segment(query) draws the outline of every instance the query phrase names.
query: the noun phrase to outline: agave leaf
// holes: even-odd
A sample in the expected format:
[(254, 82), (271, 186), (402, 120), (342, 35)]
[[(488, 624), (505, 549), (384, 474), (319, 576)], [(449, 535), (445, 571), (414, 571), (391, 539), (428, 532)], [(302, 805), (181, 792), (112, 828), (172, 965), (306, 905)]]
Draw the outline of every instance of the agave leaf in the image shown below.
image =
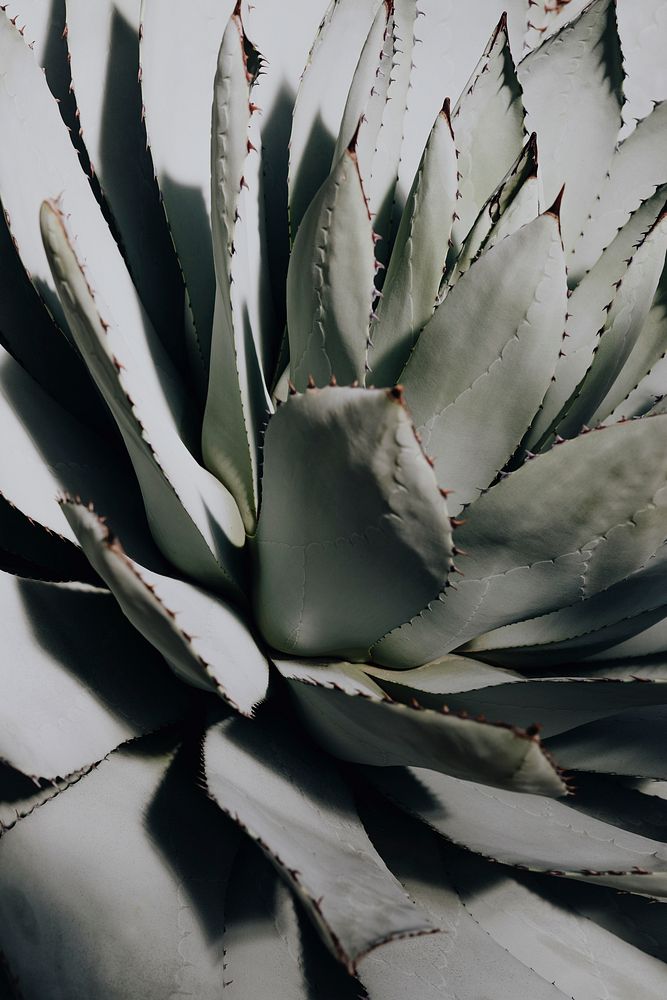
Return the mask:
[(271, 407), (261, 368), (261, 344), (254, 339), (260, 335), (260, 290), (255, 283), (261, 269), (253, 251), (260, 249), (248, 245), (250, 232), (258, 229), (252, 225), (251, 200), (258, 210), (258, 174), (250, 181), (250, 132), (252, 113), (251, 92), (252, 82), (259, 70), (259, 55), (245, 35), (240, 15), (235, 13), (229, 21), (221, 44), (214, 86), (212, 137), (212, 228), (217, 288), (211, 348), (211, 367), (202, 435), (202, 447), (206, 464), (228, 487), (237, 500), (248, 533), (254, 532), (258, 502), (258, 442)]
[[(591, 596), (640, 568), (657, 548), (656, 535), (660, 529), (659, 507), (667, 472), (664, 459), (665, 416), (655, 416), (645, 420), (614, 425), (559, 445), (525, 464), (474, 503), (466, 512), (467, 523), (457, 530), (457, 544), (468, 553), (461, 561), (465, 577), (455, 590), (450, 587), (416, 617), (384, 638), (372, 650), (374, 660), (389, 666), (412, 666), (429, 662), (482, 633), (515, 621), (544, 614)], [(637, 549), (633, 548), (632, 519), (646, 510), (646, 532), (639, 528)], [(605, 580), (599, 577), (596, 564), (605, 568)], [(624, 544), (616, 545), (616, 535)]]
[[(537, 132), (541, 158), (545, 202), (550, 204), (564, 183), (566, 191), (561, 218), (566, 251), (573, 246), (579, 234), (580, 224), (602, 182), (615, 147), (621, 122), (622, 86), (623, 77), (615, 14), (615, 3), (610, 0), (593, 0), (576, 19), (567, 24), (524, 58), (517, 67), (529, 130)], [(585, 161), (586, 169), (582, 175), (581, 166)]]
[(630, 132), (640, 120), (644, 119), (651, 111), (655, 102), (667, 99), (667, 69), (665, 65), (663, 48), (661, 43), (667, 22), (663, 0), (650, 0), (639, 5), (623, 2), (618, 4), (617, 15), (622, 42), (623, 58), (625, 72), (623, 117), (625, 125), (624, 133)]
[(246, 844), (237, 855), (225, 903), (225, 989), (230, 1000), (312, 1000), (359, 1000), (358, 983), (349, 976), (323, 945), (291, 893), (270, 863), (254, 844)]
[(482, 253), (536, 218), (539, 213), (540, 187), (538, 176), (537, 147), (536, 136), (534, 132), (527, 141), (518, 158), (485, 203), (464, 241), (462, 248), (455, 262), (453, 271), (448, 277), (448, 284), (453, 285), (458, 279)]
[(414, 695), (426, 707), (441, 708), (446, 695), (485, 689), (492, 686), (509, 684), (522, 681), (523, 677), (519, 674), (480, 662), (469, 657), (451, 654), (422, 666), (400, 671), (364, 664), (362, 670), (397, 700), (408, 702)]
[[(550, 897), (544, 884), (533, 885), (526, 876), (508, 874), (467, 853), (457, 852), (448, 870), (469, 914), (499, 947), (530, 967), (560, 990), (563, 996), (591, 1000), (604, 996), (610, 1000), (623, 1000), (634, 993), (639, 982), (646, 1000), (659, 1000), (663, 996), (666, 970), (663, 964), (558, 900)], [(540, 933), (543, 927), (549, 927), (549, 934)]]
[(238, 589), (241, 571), (239, 555), (244, 539), (243, 526), (233, 498), (219, 482), (196, 462), (179, 436), (170, 412), (157, 395), (141, 402), (141, 387), (137, 377), (147, 374), (140, 366), (133, 369), (136, 356), (120, 331), (103, 317), (100, 310), (110, 315), (90, 286), (74, 251), (61, 213), (54, 205), (45, 202), (40, 214), (44, 242), (72, 332), (95, 380), (118, 423), (140, 484), (152, 533), (160, 549), (180, 569), (217, 588)]
[(179, 719), (187, 706), (187, 690), (170, 677), (162, 661), (125, 621), (108, 594), (82, 586), (31, 581), (0, 573), (0, 593), (2, 597), (3, 699), (0, 707), (2, 740), (0, 759), (29, 776), (51, 778), (68, 775), (99, 760), (122, 742)]
[(621, 143), (611, 160), (607, 173), (601, 183), (595, 200), (589, 208), (590, 213), (583, 227), (583, 231), (573, 247), (568, 262), (571, 280), (577, 281), (592, 267), (602, 251), (641, 203), (650, 198), (659, 185), (664, 185), (667, 175), (664, 165), (667, 154), (667, 102), (662, 102), (640, 123), (632, 134)]
[[(149, 146), (166, 212), (186, 284), (190, 313), (186, 325), (189, 332), (188, 346), (195, 370), (205, 386), (208, 369), (215, 294), (215, 278), (211, 238), (211, 194), (210, 171), (211, 100), (220, 40), (235, 4), (233, 0), (206, 0), (198, 5), (196, 15), (187, 13), (178, 5), (165, 5), (158, 0), (141, 0), (140, 80)], [(187, 67), (187, 72), (174, 72), (174, 67)]]
[(450, 841), (486, 858), (533, 871), (612, 886), (621, 890), (663, 898), (667, 895), (667, 855), (663, 844), (584, 815), (561, 801), (491, 788), (423, 769), (397, 769), (365, 769), (371, 779), (389, 799), (420, 818)]
[(563, 1000), (564, 994), (533, 972), (531, 962), (521, 963), (505, 949), (497, 946), (466, 910), (448, 871), (452, 851), (423, 824), (418, 824), (396, 810), (381, 809), (374, 803), (375, 809), (364, 808), (362, 815), (374, 841), (389, 865), (409, 891), (428, 911), (444, 932), (411, 942), (391, 942), (362, 961), (360, 968), (360, 978), (371, 1000), (403, 1000), (407, 996), (419, 1000), (440, 1000), (444, 997), (454, 997), (458, 1000), (478, 1000), (482, 997), (511, 996), (517, 1000)]
[[(623, 663), (627, 657), (631, 669), (639, 675), (643, 672), (639, 665), (643, 661), (637, 658), (658, 656), (662, 658), (664, 664), (667, 660), (663, 657), (667, 642), (667, 620), (663, 619), (659, 622), (614, 646), (594, 655), (590, 658), (592, 666), (599, 666), (596, 661), (603, 660), (612, 663), (619, 661)], [(647, 663), (651, 664), (653, 662), (650, 658)]]
[(360, 54), (382, 0), (331, 0), (310, 53), (301, 81), (295, 105), (290, 143), (289, 186), (289, 207), (291, 232), (293, 239), (308, 207), (330, 173), (333, 155), (348, 94)]
[[(664, 207), (667, 187), (663, 185), (657, 192), (637, 209), (604, 251), (594, 267), (584, 276), (569, 298), (563, 350), (559, 356), (553, 381), (548, 390), (539, 413), (526, 439), (526, 446), (533, 449), (551, 441), (559, 418), (591, 365), (602, 331), (606, 329), (611, 321), (610, 312), (616, 302), (615, 313), (627, 313), (637, 297), (632, 291), (627, 301), (623, 284), (635, 257), (656, 224)], [(652, 241), (640, 257), (640, 275), (647, 274), (647, 263), (656, 265), (661, 249)], [(643, 295), (649, 296), (648, 288), (639, 298), (639, 309), (643, 310), (651, 301), (646, 302)], [(655, 256), (650, 252), (654, 246)]]
[[(488, 656), (494, 661), (511, 665), (538, 662), (544, 663), (586, 656), (630, 638), (663, 618), (667, 612), (665, 597), (665, 582), (667, 578), (664, 515), (664, 507), (654, 511), (647, 531), (646, 518), (638, 518), (638, 523), (614, 532), (614, 544), (619, 547), (628, 542), (634, 548), (639, 546), (642, 528), (650, 535), (657, 529), (660, 546), (655, 557), (649, 557), (646, 564), (623, 580), (589, 598), (543, 616), (508, 625), (476, 638), (465, 647), (467, 652)], [(603, 562), (596, 567), (600, 577), (607, 572)]]
[(229, 719), (209, 730), (204, 747), (207, 786), (214, 799), (261, 847), (299, 897), (332, 953), (353, 973), (361, 957), (390, 938), (432, 931), (431, 921), (409, 899), (373, 849), (358, 818), (352, 798), (332, 764), (323, 755), (315, 761), (316, 749), (296, 736), (293, 726), (264, 719), (261, 727), (238, 719)]
[(523, 49), (531, 50), (537, 47), (552, 35), (560, 30), (564, 25), (580, 15), (589, 4), (591, 0), (568, 0), (564, 3), (551, 4), (548, 0), (537, 0), (529, 5), (526, 29), (523, 41)]
[(371, 371), (369, 379), (378, 385), (391, 384), (397, 379), (420, 332), (432, 316), (445, 264), (456, 202), (457, 166), (455, 143), (449, 116), (449, 105), (446, 101), (433, 126), (400, 223), (383, 286), (383, 296), (376, 307), (377, 319), (372, 325), (368, 359)]
[(372, 23), (353, 75), (331, 161), (336, 164), (358, 131), (364, 136), (363, 146), (359, 149), (364, 175), (370, 178), (373, 156), (382, 118), (382, 112), (386, 103), (392, 66), (393, 42), (392, 32), (393, 23), (390, 5), (383, 2), (379, 7)]
[[(522, 438), (549, 385), (558, 354), (567, 305), (565, 267), (557, 217), (546, 213), (484, 254), (448, 295), (424, 330), (400, 378), (425, 448), (435, 458), (436, 474), (454, 493), (451, 513), (456, 513), (487, 487), (510, 458)], [(477, 415), (481, 412), (494, 415), (480, 436)], [(513, 406), (505, 405), (512, 396)]]
[(83, 141), (95, 176), (99, 179), (120, 235), (129, 268), (151, 321), (172, 358), (180, 364), (184, 362), (184, 298), (183, 283), (153, 172), (142, 115), (142, 96), (138, 79), (140, 3), (136, 0), (107, 0), (94, 4), (81, 0), (66, 0), (66, 34), (69, 63)]
[(304, 719), (314, 736), (329, 752), (342, 759), (382, 767), (404, 764), (426, 767), (469, 780), (479, 780), (494, 786), (557, 796), (564, 793), (565, 787), (552, 764), (544, 755), (535, 737), (522, 731), (441, 713), (423, 707), (418, 703), (406, 705), (391, 701), (381, 688), (351, 664), (314, 665), (277, 660), (276, 665), (288, 681)]
[[(422, 692), (410, 686), (410, 680), (406, 675), (415, 671), (387, 671), (388, 679), (380, 679), (381, 687), (402, 702), (409, 702), (414, 695), (425, 707), (440, 710), (445, 702), (452, 712), (467, 712), (473, 717), (481, 716), (494, 723), (509, 722), (524, 729), (539, 724), (541, 738), (546, 739), (588, 723), (614, 715), (624, 709), (667, 704), (667, 686), (663, 680), (601, 677), (589, 678), (563, 677), (539, 677), (527, 679), (515, 676), (507, 683), (502, 672), (494, 683), (485, 688), (455, 692)], [(559, 765), (562, 758), (557, 754)]]
[(263, 700), (268, 684), (268, 664), (240, 614), (217, 597), (187, 582), (150, 570), (131, 559), (106, 525), (87, 507), (68, 500), (63, 505), (63, 510), (91, 563), (110, 588), (127, 618), (164, 656), (178, 676), (196, 686), (216, 692), (241, 713), (251, 716), (256, 705)]
[(440, 494), (431, 469), (417, 441), (399, 391), (330, 387), (290, 397), (271, 420), (265, 439), (262, 510), (255, 542), (258, 579), (255, 595), (256, 618), (263, 635), (276, 648), (298, 655), (362, 655), (370, 643), (405, 615), (409, 607), (419, 608), (447, 577), (452, 559), (451, 528), (444, 499)]
[(548, 744), (569, 769), (659, 779), (667, 777), (667, 756), (664, 737), (667, 709), (661, 704), (633, 710), (623, 711), (619, 714), (587, 723), (551, 739)]
[(304, 389), (311, 374), (319, 385), (326, 384), (332, 375), (345, 384), (365, 378), (368, 334), (374, 291), (375, 262), (372, 226), (353, 142), (340, 158), (303, 217), (290, 257), (287, 286), (287, 312), (290, 352), (290, 374), (298, 389)]
[(68, 538), (47, 529), (39, 523), (27, 517), (21, 510), (0, 494), (0, 570), (27, 578), (55, 582), (67, 582), (78, 581), (100, 586), (101, 582), (88, 563), (80, 549)]
[(664, 210), (635, 253), (611, 306), (590, 366), (573, 397), (566, 405), (564, 419), (556, 425), (558, 432), (566, 437), (578, 432), (582, 425), (598, 425), (626, 395), (624, 379), (617, 390), (615, 383), (638, 340), (647, 317), (664, 266), (667, 243), (667, 214)]
[(459, 180), (457, 214), (452, 230), (452, 258), (457, 256), (467, 235), (486, 201), (520, 154), (525, 140), (524, 115), (521, 92), (510, 50), (506, 15), (503, 14), (473, 74), (465, 87), (452, 113), (452, 123), (457, 145)]
[(63, 536), (71, 542), (76, 541), (58, 506), (57, 498), (63, 491), (88, 499), (96, 497), (102, 513), (112, 516), (114, 521), (141, 551), (142, 537), (146, 527), (140, 495), (134, 483), (129, 463), (115, 445), (99, 437), (80, 423), (52, 400), (14, 360), (0, 348), (0, 419), (2, 427), (0, 442), (0, 494), (30, 521), (54, 534)]
[[(24, 819), (0, 841), (2, 948), (27, 1000), (48, 996), (92, 996), (104, 1000), (133, 995), (139, 982), (145, 1000), (162, 1000), (176, 989), (209, 1000), (219, 997), (224, 977), (224, 894), (228, 871), (238, 843), (238, 833), (195, 786), (196, 762), (174, 761), (170, 744), (146, 741), (117, 752), (87, 776)], [(100, 950), (100, 939), (113, 943)]]

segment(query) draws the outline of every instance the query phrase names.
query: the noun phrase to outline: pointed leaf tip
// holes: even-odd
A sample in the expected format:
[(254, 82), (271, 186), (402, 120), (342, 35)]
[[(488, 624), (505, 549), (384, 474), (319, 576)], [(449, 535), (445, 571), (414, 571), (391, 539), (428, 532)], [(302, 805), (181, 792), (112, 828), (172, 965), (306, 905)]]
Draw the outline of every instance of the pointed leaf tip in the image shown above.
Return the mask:
[(560, 223), (561, 206), (563, 199), (565, 188), (565, 184), (563, 184), (552, 205), (546, 210), (544, 214), (551, 215)]

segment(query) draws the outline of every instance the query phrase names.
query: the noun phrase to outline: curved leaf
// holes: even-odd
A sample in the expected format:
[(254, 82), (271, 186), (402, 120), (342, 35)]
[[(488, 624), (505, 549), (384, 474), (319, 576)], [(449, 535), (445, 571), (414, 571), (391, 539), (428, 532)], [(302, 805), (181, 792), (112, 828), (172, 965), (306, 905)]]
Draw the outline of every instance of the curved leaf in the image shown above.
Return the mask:
[[(237, 589), (241, 575), (239, 553), (245, 539), (239, 512), (232, 497), (218, 481), (195, 461), (178, 434), (178, 428), (157, 395), (142, 398), (142, 386), (138, 380), (146, 373), (134, 364), (133, 347), (100, 313), (109, 314), (104, 302), (91, 288), (73, 248), (61, 211), (45, 201), (41, 213), (42, 232), (49, 259), (71, 330), (95, 380), (118, 423), (140, 484), (152, 533), (161, 550), (180, 569), (217, 588)], [(160, 373), (153, 370), (156, 381)]]
[(661, 705), (638, 709), (588, 723), (551, 739), (549, 744), (569, 769), (659, 779), (667, 779), (667, 754), (664, 737), (667, 709)]
[(531, 460), (495, 486), (466, 510), (466, 524), (457, 530), (457, 544), (468, 553), (461, 561), (466, 576), (455, 590), (450, 587), (411, 621), (392, 632), (372, 649), (373, 659), (390, 666), (414, 666), (434, 659), (492, 628), (550, 612), (591, 596), (637, 570), (660, 547), (661, 509), (665, 492), (665, 440), (667, 417), (657, 415), (648, 419), (615, 425), (564, 443)]
[(457, 777), (521, 791), (558, 795), (563, 794), (565, 787), (552, 764), (544, 755), (534, 735), (502, 725), (493, 725), (424, 708), (417, 702), (408, 706), (394, 701), (356, 667), (344, 664), (320, 665), (276, 660), (276, 665), (287, 680), (303, 716), (314, 737), (331, 753), (342, 759), (382, 767), (407, 764), (434, 769)]
[(45, 995), (119, 1000), (136, 992), (138, 982), (145, 1000), (160, 1000), (179, 993), (209, 1000), (220, 997), (224, 977), (224, 892), (229, 867), (237, 846), (238, 834), (195, 785), (196, 764), (185, 767), (178, 759), (170, 767), (171, 747), (164, 739), (118, 751), (88, 775), (25, 818), (0, 840), (0, 883), (2, 887), (0, 945), (18, 979), (25, 1000), (41, 1000)]
[(124, 620), (109, 595), (85, 587), (30, 581), (0, 573), (0, 593), (2, 598), (3, 698), (0, 707), (0, 759), (32, 777), (62, 778), (101, 759), (122, 742), (179, 719), (187, 707), (187, 691), (172, 678), (163, 662)]
[[(422, 333), (400, 378), (426, 451), (435, 458), (436, 474), (454, 492), (453, 514), (487, 488), (515, 451), (547, 390), (557, 360), (567, 305), (565, 267), (557, 219), (548, 212), (486, 252), (452, 289)], [(478, 414), (488, 414), (492, 417), (481, 429)], [(505, 404), (508, 398), (514, 399), (511, 408)]]
[(177, 675), (195, 686), (215, 691), (242, 714), (251, 716), (256, 705), (263, 700), (268, 684), (268, 664), (239, 613), (215, 596), (189, 583), (150, 570), (130, 558), (105, 523), (86, 507), (66, 500), (63, 510), (91, 563), (110, 588), (127, 618), (165, 657)]
[(561, 801), (491, 788), (422, 769), (398, 770), (376, 769), (370, 777), (390, 799), (420, 818), (450, 841), (484, 857), (512, 866), (614, 887), (621, 890), (663, 898), (667, 895), (667, 857), (664, 844), (586, 816)]
[[(616, 142), (621, 123), (622, 85), (622, 67), (613, 0), (593, 0), (576, 19), (567, 24), (521, 61), (517, 68), (529, 130), (537, 132), (541, 157), (545, 202), (550, 205), (564, 184), (565, 192), (561, 217), (565, 249), (570, 250), (579, 235), (581, 224), (606, 173)], [(581, 165), (585, 161), (587, 169), (582, 174)]]
[(421, 450), (399, 391), (332, 387), (291, 396), (270, 421), (265, 440), (262, 509), (255, 541), (257, 582), (254, 598), (256, 618), (262, 634), (274, 647), (298, 655), (363, 655), (369, 646), (393, 622), (400, 621), (409, 607), (419, 608), (446, 580), (452, 560), (451, 528), (444, 499), (440, 494), (431, 468)]
[(288, 269), (287, 294), (287, 316), (290, 350), (290, 374), (297, 388), (303, 391), (311, 375), (318, 385), (325, 385), (332, 375), (343, 384), (365, 379), (368, 335), (374, 292), (375, 259), (372, 225), (353, 144), (341, 156), (305, 213), (295, 240)]
[(316, 749), (301, 740), (289, 725), (274, 723), (265, 718), (260, 726), (233, 718), (209, 729), (204, 746), (206, 777), (209, 792), (222, 808), (258, 843), (304, 904), (328, 947), (351, 973), (363, 955), (391, 938), (431, 932), (432, 924), (406, 894), (375, 852), (358, 818), (352, 799), (332, 764), (322, 755), (313, 767)]

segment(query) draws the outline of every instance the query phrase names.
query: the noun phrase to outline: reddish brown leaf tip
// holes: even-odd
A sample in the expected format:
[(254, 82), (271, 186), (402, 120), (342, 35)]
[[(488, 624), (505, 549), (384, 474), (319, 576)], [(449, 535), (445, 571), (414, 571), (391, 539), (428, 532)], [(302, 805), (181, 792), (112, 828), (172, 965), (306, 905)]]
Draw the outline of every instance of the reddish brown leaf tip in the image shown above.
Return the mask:
[(561, 206), (565, 189), (565, 185), (563, 185), (560, 190), (555, 200), (552, 205), (544, 214), (553, 216), (560, 224), (560, 218)]
[(452, 139), (454, 139), (454, 134), (452, 126), (451, 115), (451, 102), (449, 97), (445, 97), (442, 108), (441, 113), (444, 117), (447, 123)]
[(404, 398), (404, 389), (402, 385), (396, 385), (386, 390), (386, 394), (389, 399), (398, 403), (403, 404)]

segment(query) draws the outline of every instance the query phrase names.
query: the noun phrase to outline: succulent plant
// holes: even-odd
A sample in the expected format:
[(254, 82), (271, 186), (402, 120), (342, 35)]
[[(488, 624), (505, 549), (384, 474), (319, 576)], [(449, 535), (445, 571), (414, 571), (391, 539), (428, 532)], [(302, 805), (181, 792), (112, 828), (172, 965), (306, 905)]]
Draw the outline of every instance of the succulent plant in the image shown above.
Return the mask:
[(295, 1000), (663, 999), (667, 988), (667, 716), (667, 308), (667, 90), (664, 0), (505, 0), (291, 0), (290, 4), (137, 0), (13, 1), (0, 11), (1, 351), (0, 540), (3, 658), (0, 727), (0, 993), (32, 1000), (208, 998)]

